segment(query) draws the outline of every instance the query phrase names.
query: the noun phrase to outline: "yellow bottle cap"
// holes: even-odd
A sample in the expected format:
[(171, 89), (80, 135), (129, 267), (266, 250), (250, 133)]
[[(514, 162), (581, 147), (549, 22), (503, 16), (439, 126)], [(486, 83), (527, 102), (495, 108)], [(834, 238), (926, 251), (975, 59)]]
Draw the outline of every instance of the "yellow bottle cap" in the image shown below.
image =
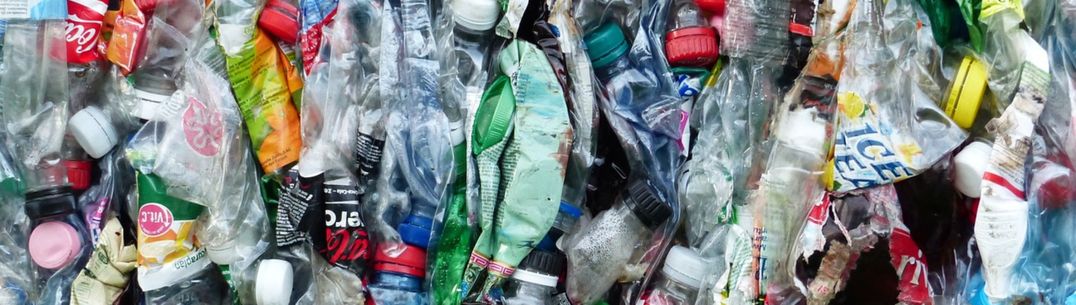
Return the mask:
[(970, 56), (965, 56), (950, 90), (945, 109), (947, 115), (960, 127), (966, 129), (970, 128), (975, 120), (977, 114), (987, 85), (987, 68), (983, 63)]

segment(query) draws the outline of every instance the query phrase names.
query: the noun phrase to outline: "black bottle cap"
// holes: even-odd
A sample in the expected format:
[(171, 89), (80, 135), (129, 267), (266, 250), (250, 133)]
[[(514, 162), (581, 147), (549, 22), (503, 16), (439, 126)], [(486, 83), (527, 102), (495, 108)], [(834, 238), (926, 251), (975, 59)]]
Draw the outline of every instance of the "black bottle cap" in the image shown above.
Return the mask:
[(25, 195), (26, 201), (24, 209), (27, 215), (30, 219), (37, 219), (49, 216), (66, 214), (75, 212), (77, 207), (77, 201), (73, 191), (70, 186), (64, 186), (52, 187), (40, 190), (29, 192)]
[(561, 255), (555, 252), (547, 251), (534, 250), (525, 257), (519, 265), (519, 268), (522, 269), (538, 273), (554, 276), (559, 276), (565, 267), (565, 258)]
[(628, 186), (626, 190), (628, 198), (625, 198), (625, 203), (640, 220), (645, 225), (650, 229), (654, 229), (666, 220), (670, 216), (672, 211), (670, 207), (658, 199), (652, 187), (645, 181), (637, 181)]

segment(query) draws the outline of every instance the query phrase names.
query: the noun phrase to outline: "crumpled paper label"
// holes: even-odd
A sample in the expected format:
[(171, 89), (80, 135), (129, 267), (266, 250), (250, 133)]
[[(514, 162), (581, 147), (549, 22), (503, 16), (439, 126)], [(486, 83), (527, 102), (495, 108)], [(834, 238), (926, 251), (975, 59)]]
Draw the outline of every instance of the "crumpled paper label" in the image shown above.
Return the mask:
[(117, 218), (113, 217), (105, 225), (100, 236), (98, 243), (85, 267), (74, 280), (71, 287), (71, 305), (102, 305), (113, 304), (127, 285), (130, 278), (130, 274), (136, 267), (137, 250), (133, 244), (125, 244), (120, 223)]

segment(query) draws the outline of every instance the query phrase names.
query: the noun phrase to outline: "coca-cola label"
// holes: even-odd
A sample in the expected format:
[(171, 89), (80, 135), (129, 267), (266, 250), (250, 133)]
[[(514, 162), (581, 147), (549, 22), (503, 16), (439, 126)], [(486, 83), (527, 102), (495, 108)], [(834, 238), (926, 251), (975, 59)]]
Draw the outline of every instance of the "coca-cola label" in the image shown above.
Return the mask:
[(67, 0), (68, 11), (65, 33), (67, 56), (68, 63), (84, 64), (100, 59), (99, 40), (105, 13), (108, 7), (106, 2), (98, 0)]
[(347, 178), (328, 181), (324, 183), (322, 196), (323, 202), (324, 238), (313, 238), (314, 247), (330, 264), (347, 269), (358, 274), (363, 274), (363, 269), (371, 254), (369, 244), (369, 237), (363, 221), (361, 203), (361, 195), (355, 182)]
[(281, 185), (281, 194), (278, 207), (276, 237), (278, 245), (283, 247), (310, 240), (312, 235), (319, 236), (318, 234), (312, 234), (321, 220), (321, 207), (324, 176), (320, 174), (312, 177), (303, 177), (299, 175), (298, 171), (293, 169), (285, 176)]

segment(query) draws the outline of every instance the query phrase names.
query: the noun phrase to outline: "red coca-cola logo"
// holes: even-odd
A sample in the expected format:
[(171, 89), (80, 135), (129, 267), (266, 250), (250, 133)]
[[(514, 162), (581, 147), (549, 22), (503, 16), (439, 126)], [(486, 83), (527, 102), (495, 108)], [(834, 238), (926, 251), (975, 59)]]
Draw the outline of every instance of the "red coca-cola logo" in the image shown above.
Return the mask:
[(107, 3), (97, 0), (68, 0), (68, 14), (65, 32), (67, 55), (68, 62), (73, 63), (85, 64), (99, 59), (98, 46), (99, 38), (104, 18), (104, 14), (107, 9)]

